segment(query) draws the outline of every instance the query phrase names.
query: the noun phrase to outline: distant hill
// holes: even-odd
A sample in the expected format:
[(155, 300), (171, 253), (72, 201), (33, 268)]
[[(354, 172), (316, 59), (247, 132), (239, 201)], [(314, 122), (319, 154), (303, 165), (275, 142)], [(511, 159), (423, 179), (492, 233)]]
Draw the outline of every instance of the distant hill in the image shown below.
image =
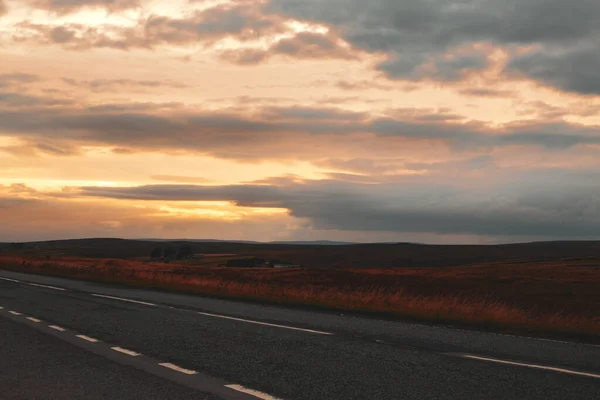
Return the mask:
[(305, 245), (341, 245), (358, 244), (355, 242), (329, 241), (328, 240), (304, 241), (279, 241), (261, 242), (257, 241), (235, 240), (204, 239), (137, 239), (135, 240), (148, 241), (163, 242), (180, 241), (206, 243), (212, 242), (225, 243), (223, 242), (232, 243), (241, 243), (264, 244), (282, 244)]
[[(349, 244), (342, 242), (290, 242), (280, 243), (237, 242), (214, 240), (133, 240), (110, 238), (93, 238), (89, 239), (60, 240), (26, 243), (19, 245), (4, 243), (0, 247), (13, 251), (31, 251), (84, 257), (107, 258), (125, 258), (148, 257), (155, 247), (169, 247), (178, 248), (184, 245), (189, 246), (193, 253), (218, 254), (237, 254), (243, 257), (251, 257), (280, 260), (308, 267), (355, 267), (359, 268), (436, 267), (502, 262), (520, 263), (584, 259), (589, 263), (600, 265), (600, 241), (568, 241), (542, 242), (496, 245), (437, 245), (398, 243)], [(15, 247), (25, 247), (24, 250)]]
[(355, 242), (347, 242), (333, 241), (323, 240), (321, 241), (277, 241), (267, 242), (267, 244), (280, 244), (303, 245), (316, 245), (333, 246), (346, 245), (359, 244)]
[(142, 239), (130, 239), (140, 241), (163, 242), (207, 242), (228, 243), (262, 243), (256, 241), (234, 240), (208, 239), (171, 239), (149, 238), (144, 238)]

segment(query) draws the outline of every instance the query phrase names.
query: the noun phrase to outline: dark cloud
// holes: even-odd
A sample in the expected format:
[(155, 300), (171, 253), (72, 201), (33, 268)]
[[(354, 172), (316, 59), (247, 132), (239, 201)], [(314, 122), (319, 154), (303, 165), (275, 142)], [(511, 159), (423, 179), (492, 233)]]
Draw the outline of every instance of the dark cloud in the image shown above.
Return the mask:
[(208, 41), (230, 36), (243, 40), (255, 39), (284, 31), (281, 18), (274, 15), (263, 15), (258, 8), (251, 4), (245, 3), (235, 3), (213, 7), (197, 13), (193, 17), (179, 19), (157, 16), (150, 17), (144, 25), (145, 37), (147, 41), (154, 43), (182, 43), (198, 41)]
[(37, 82), (41, 79), (38, 76), (30, 74), (14, 73), (9, 73), (5, 74), (0, 74), (0, 89), (16, 85)]
[(468, 89), (463, 89), (459, 91), (462, 94), (470, 96), (481, 97), (513, 97), (515, 94), (515, 92), (507, 90), (500, 90), (485, 88), (466, 88)]
[(25, 2), (34, 7), (60, 13), (68, 13), (76, 11), (82, 8), (96, 8), (101, 7), (111, 11), (120, 11), (140, 7), (143, 1), (144, 0), (25, 0)]
[(394, 86), (389, 84), (379, 83), (373, 80), (364, 80), (354, 81), (344, 80), (340, 80), (336, 82), (336, 87), (346, 90), (357, 90), (359, 91), (371, 89), (386, 90), (384, 91), (395, 90)]
[(472, 52), (471, 54), (451, 56), (445, 54), (434, 57), (420, 59), (418, 64), (414, 64), (414, 59), (398, 54), (391, 53), (388, 59), (378, 65), (378, 69), (384, 72), (389, 78), (396, 79), (432, 79), (444, 81), (458, 81), (464, 79), (471, 73), (485, 69), (489, 64), (488, 55), (483, 52)]
[(0, 107), (25, 107), (48, 106), (61, 106), (73, 104), (73, 100), (48, 97), (40, 97), (36, 96), (10, 92), (0, 92)]
[(308, 32), (300, 32), (293, 37), (279, 40), (266, 49), (253, 49), (231, 50), (222, 53), (222, 58), (229, 61), (244, 65), (249, 64), (257, 64), (277, 55), (291, 57), (299, 59), (339, 59), (354, 60), (358, 59), (357, 53), (349, 48), (342, 45), (334, 35)]
[[(271, 0), (267, 7), (269, 11), (295, 18), (314, 21), (331, 25), (354, 47), (369, 52), (385, 53), (390, 58), (377, 67), (392, 78), (456, 80), (469, 71), (482, 70), (487, 64), (486, 52), (473, 48), (469, 55), (464, 49), (476, 43), (486, 42), (505, 47), (535, 45), (543, 49), (540, 54), (520, 59), (516, 66), (532, 77), (566, 90), (597, 94), (598, 70), (597, 53), (597, 39), (600, 35), (600, 3), (596, 0), (574, 0), (570, 2), (559, 0), (463, 0), (456, 2), (441, 0), (427, 0), (416, 2), (401, 0), (376, 0), (369, 2), (358, 0), (334, 0), (330, 1), (310, 0)], [(568, 51), (586, 42), (595, 44), (587, 50), (579, 52)], [(567, 55), (555, 56), (557, 50)], [(583, 67), (578, 61), (588, 61)]]
[(172, 201), (230, 201), (240, 206), (285, 208), (295, 217), (310, 220), (314, 229), (361, 231), (422, 232), (442, 234), (468, 234), (498, 236), (535, 236), (552, 238), (563, 237), (600, 237), (600, 212), (596, 206), (600, 198), (600, 191), (596, 183), (600, 174), (593, 170), (586, 179), (570, 171), (541, 170), (526, 174), (507, 183), (477, 189), (460, 185), (442, 184), (424, 179), (399, 183), (367, 184), (334, 180), (296, 182), (280, 181), (279, 186), (267, 185), (202, 186), (184, 185), (159, 185), (136, 187), (80, 187), (81, 195), (106, 198)]
[(600, 95), (600, 44), (596, 42), (592, 45), (557, 52), (545, 51), (536, 51), (512, 59), (508, 66), (508, 72), (518, 72), (561, 90), (588, 95)]
[(441, 110), (427, 110), (403, 109), (390, 111), (388, 116), (377, 116), (333, 108), (275, 107), (250, 110), (197, 111), (175, 104), (132, 104), (126, 107), (108, 104), (86, 107), (69, 106), (69, 100), (47, 99), (11, 93), (0, 94), (0, 101), (6, 105), (0, 108), (0, 134), (16, 135), (33, 146), (50, 141), (55, 145), (63, 143), (63, 147), (99, 145), (131, 150), (184, 152), (198, 152), (218, 157), (234, 159), (285, 159), (302, 157), (319, 160), (325, 153), (351, 151), (370, 151), (379, 154), (403, 150), (410, 141), (424, 145), (436, 142), (455, 150), (480, 149), (509, 146), (535, 146), (551, 150), (564, 150), (574, 146), (600, 143), (600, 128), (558, 121), (550, 123), (535, 121), (516, 122), (494, 129), (480, 122), (467, 121)]

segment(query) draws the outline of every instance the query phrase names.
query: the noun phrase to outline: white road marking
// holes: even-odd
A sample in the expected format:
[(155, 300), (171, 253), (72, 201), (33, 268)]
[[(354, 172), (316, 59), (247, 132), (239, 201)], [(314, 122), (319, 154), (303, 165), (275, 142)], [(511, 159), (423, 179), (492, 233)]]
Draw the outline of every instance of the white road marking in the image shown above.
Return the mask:
[(50, 289), (62, 291), (66, 291), (66, 289), (58, 287), (46, 285), (33, 283), (26, 283), (29, 285), (39, 287), (48, 288)]
[(333, 333), (326, 332), (307, 329), (276, 324), (267, 323), (258, 321), (244, 319), (214, 314), (202, 312), (198, 312), (198, 314), (208, 316), (226, 319), (238, 321), (255, 324), (268, 326), (286, 329), (301, 331), (318, 334), (325, 335), (333, 335)]
[(265, 393), (246, 388), (243, 386), (235, 384), (230, 384), (232, 385), (226, 385), (228, 388), (241, 392), (252, 395), (258, 398), (265, 400), (282, 400), (282, 399), (274, 397)]
[(38, 319), (33, 317), (27, 317), (27, 319), (34, 322), (39, 323), (42, 321)]
[(141, 304), (149, 306), (156, 306), (156, 304), (140, 301), (139, 301), (128, 299), (117, 297), (110, 296), (106, 295), (96, 294), (91, 294), (92, 296), (105, 298), (117, 300), (134, 303)]
[(572, 345), (590, 346), (595, 347), (600, 347), (600, 345), (594, 345), (589, 343), (577, 342), (567, 341), (552, 339), (541, 338), (537, 337), (525, 336), (519, 336), (515, 335), (498, 333), (494, 333), (494, 335), (509, 337), (511, 337), (519, 339), (524, 339), (540, 341), (544, 341), (548, 342), (565, 344)]
[(140, 355), (140, 353), (138, 353), (125, 349), (118, 347), (111, 347), (112, 350), (125, 354), (131, 356), (135, 357)]
[(541, 365), (515, 362), (497, 359), (470, 355), (461, 355), (461, 357), (479, 360), (511, 365), (521, 366), (531, 368), (551, 371), (569, 374), (589, 377), (596, 378), (600, 378), (600, 374), (589, 373), (560, 368)]
[(85, 340), (89, 342), (95, 343), (99, 341), (98, 340), (94, 338), (83, 335), (75, 335), (79, 338)]
[(20, 281), (13, 279), (0, 277), (0, 280), (2, 280), (14, 282), (19, 283)]
[(21, 315), (22, 315), (22, 314), (16, 311), (10, 311), (8, 312), (14, 315), (18, 315), (16, 316)]
[(5, 308), (1, 306), (0, 305), (0, 310), (3, 310)]
[(48, 326), (52, 329), (63, 332), (67, 330), (66, 329), (59, 326), (53, 325)]
[(169, 363), (159, 363), (159, 365), (176, 371), (182, 373), (189, 375), (193, 375), (198, 373), (197, 372), (193, 370), (191, 370), (185, 369), (173, 364)]

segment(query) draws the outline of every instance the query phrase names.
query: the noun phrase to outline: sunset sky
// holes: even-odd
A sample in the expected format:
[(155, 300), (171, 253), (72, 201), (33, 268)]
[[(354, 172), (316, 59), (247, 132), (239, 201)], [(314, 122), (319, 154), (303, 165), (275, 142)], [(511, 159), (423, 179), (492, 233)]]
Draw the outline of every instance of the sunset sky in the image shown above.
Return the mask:
[(563, 239), (600, 239), (600, 0), (213, 0), (0, 0), (0, 242), (90, 237), (236, 239), (266, 241), (281, 240), (405, 241), (432, 243), (494, 243)]

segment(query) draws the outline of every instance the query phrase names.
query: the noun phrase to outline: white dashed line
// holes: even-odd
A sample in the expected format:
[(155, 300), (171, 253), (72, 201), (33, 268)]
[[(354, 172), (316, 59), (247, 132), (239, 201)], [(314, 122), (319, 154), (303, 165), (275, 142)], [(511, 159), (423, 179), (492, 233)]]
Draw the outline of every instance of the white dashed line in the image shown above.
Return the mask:
[(16, 311), (10, 311), (8, 312), (14, 315), (18, 315), (16, 316), (22, 315), (22, 314)]
[(261, 392), (246, 388), (243, 386), (235, 384), (230, 384), (232, 385), (226, 385), (228, 388), (254, 396), (260, 399), (267, 400), (283, 400), (269, 395)]
[(600, 374), (598, 374), (583, 372), (560, 368), (541, 365), (515, 362), (497, 359), (470, 355), (461, 355), (461, 357), (466, 358), (479, 360), (493, 362), (503, 364), (513, 365), (531, 368), (551, 371), (569, 374), (589, 377), (596, 378), (600, 378)]
[(105, 298), (117, 300), (134, 303), (150, 306), (156, 306), (156, 304), (140, 301), (138, 301), (134, 300), (111, 296), (98, 294), (91, 294), (92, 296)]
[(34, 322), (39, 323), (42, 321), (38, 319), (33, 317), (27, 317), (27, 319)]
[(5, 308), (1, 306), (0, 305), (0, 310), (3, 310)]
[(307, 329), (288, 326), (284, 325), (274, 324), (257, 321), (238, 318), (220, 315), (202, 312), (198, 312), (198, 314), (208, 316), (226, 319), (238, 321), (255, 324), (274, 327), (293, 330), (301, 331), (318, 334), (325, 335), (333, 335), (333, 333), (326, 332)]
[(140, 353), (138, 353), (125, 349), (118, 347), (111, 347), (112, 350), (125, 354), (131, 356), (135, 357), (140, 355)]
[(19, 283), (20, 281), (13, 279), (0, 277), (0, 280), (3, 280), (13, 282)]
[(173, 364), (169, 363), (159, 363), (159, 365), (176, 371), (184, 374), (191, 375), (197, 374), (197, 372), (193, 370), (191, 370), (185, 369)]
[(52, 290), (66, 291), (66, 289), (58, 287), (46, 285), (33, 283), (27, 283), (28, 285), (45, 288), (54, 289)]
[(95, 343), (99, 341), (98, 340), (94, 338), (83, 335), (75, 335), (79, 338), (85, 340), (89, 342)]
[(54, 325), (50, 325), (49, 328), (59, 331), (63, 332), (67, 330), (66, 329), (59, 326)]

